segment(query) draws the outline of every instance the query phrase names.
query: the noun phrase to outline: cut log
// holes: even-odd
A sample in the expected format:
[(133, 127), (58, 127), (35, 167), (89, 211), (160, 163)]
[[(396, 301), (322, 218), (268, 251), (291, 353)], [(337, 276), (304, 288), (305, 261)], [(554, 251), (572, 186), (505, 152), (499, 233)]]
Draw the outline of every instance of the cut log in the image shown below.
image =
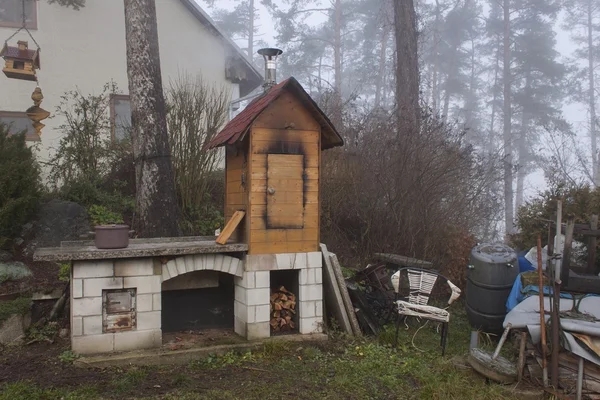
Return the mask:
[(294, 321), (296, 302), (296, 296), (285, 288), (282, 286), (278, 289), (274, 290), (270, 297), (270, 306), (271, 304), (270, 313), (270, 325), (273, 332), (286, 332), (294, 330), (296, 325)]

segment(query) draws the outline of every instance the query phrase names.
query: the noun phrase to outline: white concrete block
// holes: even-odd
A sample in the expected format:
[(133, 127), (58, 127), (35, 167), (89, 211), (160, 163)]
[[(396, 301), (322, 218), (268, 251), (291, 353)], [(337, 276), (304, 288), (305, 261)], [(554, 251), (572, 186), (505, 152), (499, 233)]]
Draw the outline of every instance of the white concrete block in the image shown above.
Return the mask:
[(114, 333), (114, 351), (127, 351), (157, 347), (162, 346), (162, 333), (160, 329), (153, 329), (155, 330), (131, 331)]
[(307, 254), (307, 268), (321, 268), (322, 266), (322, 253), (320, 252), (310, 252), (305, 254)]
[(136, 304), (136, 308), (137, 312), (142, 312), (153, 311), (153, 294), (139, 294), (137, 295)]
[(184, 255), (184, 260), (186, 271), (187, 272), (192, 272), (196, 270), (195, 268), (194, 257), (193, 255), (186, 255), (185, 257)]
[(102, 320), (102, 314), (97, 316), (93, 316), (83, 317), (83, 335), (95, 335), (103, 333)]
[(205, 269), (212, 270), (214, 269), (215, 261), (215, 254), (207, 254), (209, 255), (205, 255)]
[(322, 300), (323, 298), (322, 289), (322, 285), (300, 285), (300, 301)]
[(261, 305), (270, 304), (270, 288), (261, 288), (259, 289), (247, 289), (247, 299), (246, 303), (248, 306), (255, 305)]
[(89, 297), (87, 298), (72, 299), (72, 308), (73, 316), (81, 316), (102, 315), (102, 297)]
[(166, 265), (167, 268), (171, 279), (179, 275), (179, 272), (178, 272), (175, 260), (170, 260)]
[(289, 253), (279, 253), (281, 254), (276, 254), (276, 257), (277, 269), (281, 270), (282, 269), (292, 269), (293, 267), (293, 254)]
[(161, 311), (153, 311), (149, 312), (137, 312), (137, 330), (146, 330), (161, 329)]
[(243, 261), (239, 261), (237, 265), (237, 270), (235, 274), (237, 276), (242, 276), (244, 271), (244, 263)]
[(323, 301), (316, 301), (315, 304), (315, 313), (317, 317), (323, 317)]
[(108, 352), (112, 352), (114, 348), (114, 334), (99, 334), (101, 335), (81, 336), (76, 336), (72, 338), (71, 343), (72, 351), (78, 354), (95, 354)]
[(246, 271), (254, 271), (273, 270), (277, 270), (277, 260), (275, 254), (267, 254), (263, 255), (246, 255), (244, 259), (244, 267)]
[(296, 269), (302, 269), (307, 268), (307, 259), (308, 261), (307, 253), (296, 253), (295, 258), (295, 262), (293, 268)]
[(244, 272), (242, 278), (240, 285), (241, 286), (247, 289), (251, 289), (256, 287), (255, 278), (255, 272)]
[(184, 274), (188, 271), (186, 271), (185, 261), (184, 257), (180, 256), (175, 259), (175, 264), (179, 275)]
[(71, 335), (74, 336), (79, 336), (83, 335), (83, 317), (73, 317), (71, 323)]
[(255, 272), (255, 287), (258, 288), (270, 288), (270, 271), (259, 271)]
[(162, 280), (163, 282), (169, 280), (171, 277), (169, 271), (169, 270), (166, 264), (163, 264), (162, 267)]
[(244, 338), (246, 338), (247, 329), (247, 323), (243, 321), (236, 317), (235, 319), (234, 317), (234, 329), (235, 333)]
[(224, 256), (221, 254), (216, 254), (213, 268), (214, 271), (218, 271), (221, 272), (223, 268)]
[(152, 293), (157, 293), (161, 292), (161, 276), (157, 275), (152, 276), (132, 277), (127, 277), (123, 278), (123, 288), (137, 288), (137, 294)]
[(312, 270), (314, 274), (314, 283), (318, 284), (322, 284), (323, 283), (322, 276), (322, 268), (313, 268)]
[(299, 270), (299, 285), (308, 285), (309, 283), (309, 271), (311, 270), (304, 268), (306, 269), (303, 269)]
[[(246, 307), (247, 311), (246, 314), (247, 318), (246, 319), (245, 317), (247, 323), (252, 323), (257, 322), (256, 319), (256, 306), (250, 305)], [(243, 320), (245, 318), (240, 318)]]
[(162, 306), (161, 293), (156, 293), (152, 295), (153, 297), (153, 305), (152, 307), (154, 311), (158, 311), (162, 310)]
[(236, 300), (241, 303), (246, 305), (247, 303), (247, 289), (244, 288), (240, 286), (236, 286), (234, 290), (235, 292), (235, 300)]
[(253, 340), (266, 338), (270, 337), (270, 326), (268, 322), (259, 322), (255, 323), (250, 323), (246, 324), (246, 338), (249, 340)]
[(234, 300), (234, 317), (245, 323), (245, 321), (246, 323), (248, 318), (247, 313), (247, 306), (244, 304), (236, 300)]
[(110, 277), (114, 276), (114, 269), (112, 261), (73, 261), (73, 278), (87, 278), (106, 277)]
[(230, 262), (228, 272), (229, 274), (236, 275), (238, 271), (238, 265), (240, 261), (239, 259), (232, 257), (230, 257)]
[(136, 276), (153, 275), (153, 262), (152, 258), (136, 258), (134, 259), (116, 260), (114, 268), (115, 272), (115, 276)]
[(300, 318), (299, 330), (301, 334), (306, 334), (317, 333), (322, 332), (322, 328), (323, 324), (322, 317), (315, 317), (311, 318)]
[(270, 305), (259, 305), (255, 306), (255, 322), (269, 322), (270, 320)]
[(203, 259), (202, 255), (195, 255), (194, 258), (194, 270), (197, 271), (198, 271), (203, 269), (202, 262), (203, 264)]
[(316, 301), (301, 301), (299, 302), (300, 306), (300, 315), (299, 313), (300, 318), (309, 318), (316, 317)]
[(73, 279), (72, 282), (72, 297), (75, 298), (79, 298), (83, 297), (83, 280), (81, 279)]
[(108, 278), (89, 278), (83, 280), (83, 293), (84, 297), (95, 297), (102, 296), (102, 291), (112, 289), (123, 289), (123, 277), (110, 277)]

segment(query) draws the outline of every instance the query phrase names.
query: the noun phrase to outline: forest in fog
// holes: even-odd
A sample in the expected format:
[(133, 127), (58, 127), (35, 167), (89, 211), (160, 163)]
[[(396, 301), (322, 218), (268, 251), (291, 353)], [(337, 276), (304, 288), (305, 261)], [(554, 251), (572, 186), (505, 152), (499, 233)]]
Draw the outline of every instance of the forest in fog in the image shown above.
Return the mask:
[[(480, 234), (488, 237), (515, 230), (515, 213), (527, 198), (527, 182), (533, 179), (540, 186), (599, 185), (597, 137), (600, 122), (597, 113), (598, 79), (600, 59), (600, 1), (589, 0), (416, 0), (414, 4), (417, 18), (419, 81), (419, 99), (422, 111), (461, 137), (461, 144), (469, 146), (477, 160), (481, 187), (476, 195), (486, 198), (486, 220)], [(385, 133), (372, 125), (386, 121), (396, 105), (396, 52), (393, 0), (231, 0), (202, 2), (213, 17), (261, 67), (263, 62), (255, 54), (257, 48), (276, 45), (284, 50), (278, 66), (279, 79), (295, 76), (319, 103), (327, 106), (332, 119), (347, 138), (346, 153), (373, 139), (365, 136)]]

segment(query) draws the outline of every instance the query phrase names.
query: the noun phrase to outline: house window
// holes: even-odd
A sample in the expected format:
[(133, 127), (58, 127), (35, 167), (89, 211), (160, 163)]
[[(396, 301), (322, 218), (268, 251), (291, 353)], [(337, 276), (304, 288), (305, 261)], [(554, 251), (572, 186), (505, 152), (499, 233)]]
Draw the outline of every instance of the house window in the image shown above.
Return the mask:
[(111, 126), (112, 132), (112, 139), (118, 141), (130, 138), (131, 120), (131, 109), (129, 95), (112, 95), (110, 99)]
[(8, 126), (8, 130), (11, 135), (20, 133), (25, 132), (26, 140), (31, 141), (40, 141), (40, 137), (36, 133), (31, 121), (24, 112), (14, 112), (0, 111), (0, 123), (4, 124)]
[(17, 28), (22, 26), (23, 6), (23, 1), (24, 1), (26, 24), (27, 28), (32, 29), (37, 29), (37, 9), (36, 0), (0, 0), (0, 27), (6, 27)]

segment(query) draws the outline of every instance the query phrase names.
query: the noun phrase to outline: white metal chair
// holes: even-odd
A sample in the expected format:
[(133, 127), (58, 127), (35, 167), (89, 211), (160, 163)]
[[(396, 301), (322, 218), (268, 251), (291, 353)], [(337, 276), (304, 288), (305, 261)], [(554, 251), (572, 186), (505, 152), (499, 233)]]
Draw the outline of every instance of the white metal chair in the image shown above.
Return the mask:
[[(392, 283), (396, 296), (397, 315), (395, 344), (397, 345), (401, 318), (410, 316), (435, 321), (442, 323), (441, 341), (442, 355), (444, 355), (445, 351), (448, 333), (448, 326), (450, 315), (448, 310), (428, 305), (431, 293), (438, 279), (446, 282), (452, 291), (447, 305), (451, 304), (460, 297), (461, 290), (448, 279), (435, 271), (411, 267), (406, 267), (400, 269), (391, 276)], [(409, 296), (404, 300), (399, 300), (401, 274), (404, 270), (407, 273), (409, 285)]]

